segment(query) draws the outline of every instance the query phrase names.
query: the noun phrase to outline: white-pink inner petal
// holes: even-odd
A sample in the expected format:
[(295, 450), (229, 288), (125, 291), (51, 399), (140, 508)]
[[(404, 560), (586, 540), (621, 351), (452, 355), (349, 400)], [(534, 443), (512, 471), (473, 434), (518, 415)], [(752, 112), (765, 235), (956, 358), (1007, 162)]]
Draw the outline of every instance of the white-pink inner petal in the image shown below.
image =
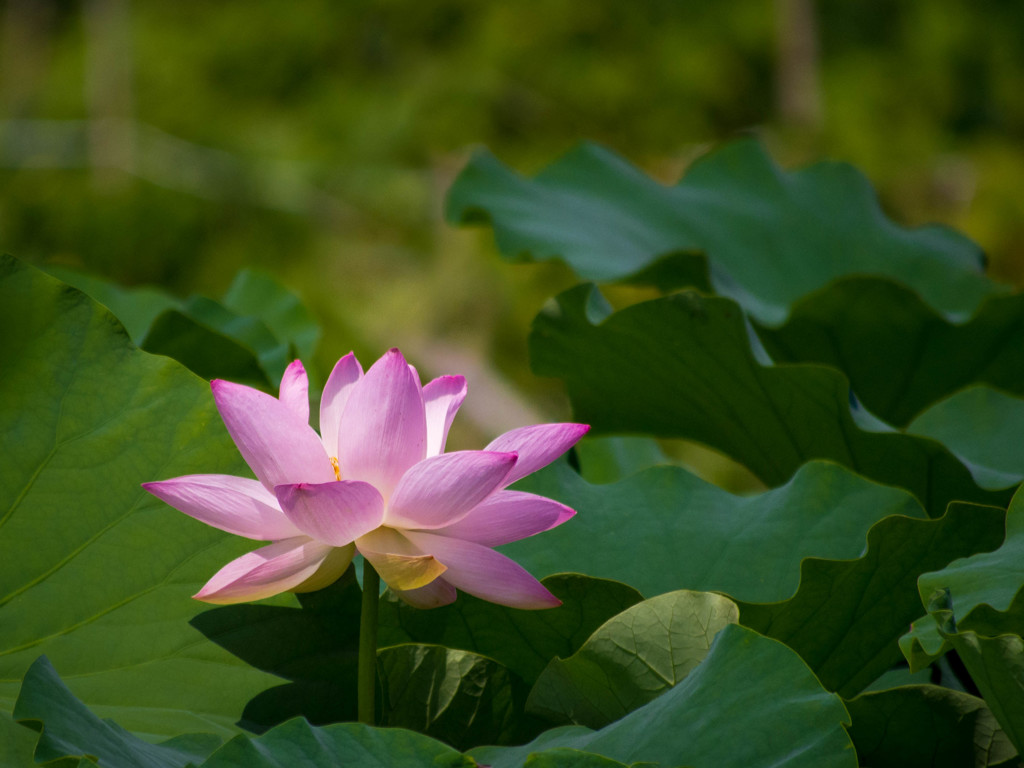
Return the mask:
[(331, 457), (337, 457), (339, 452), (339, 429), (343, 410), (353, 387), (363, 376), (362, 366), (351, 351), (337, 362), (324, 386), (320, 406), (320, 431), (325, 449)]
[(425, 456), (426, 424), (421, 388), (398, 349), (392, 349), (373, 365), (353, 388), (341, 417), (340, 432), (341, 436), (338, 457), (343, 478), (365, 481), (375, 486), (387, 500), (402, 475)]
[(194, 597), (203, 601), (218, 604), (228, 604), (257, 600), (283, 592), (301, 584), (314, 574), (330, 552), (331, 548), (302, 536), (277, 542), (246, 554), (230, 562), (214, 575)]
[(475, 543), (424, 532), (408, 531), (404, 534), (418, 549), (430, 554), (447, 567), (444, 576), (445, 580), (460, 590), (490, 602), (517, 608), (536, 609), (556, 607), (562, 603), (523, 568), (507, 557), (489, 548)]
[(490, 443), (485, 449), (491, 451), (514, 451), (520, 454), (516, 466), (507, 479), (507, 485), (545, 466), (557, 458), (570, 448), (590, 429), (589, 425), (570, 423), (555, 423), (529, 426), (512, 430), (503, 434)]
[(454, 418), (467, 393), (466, 379), (462, 376), (442, 376), (428, 383), (423, 389), (427, 431), (427, 448), (426, 453), (428, 457), (443, 453), (448, 433)]
[(397, 528), (437, 528), (451, 524), (465, 516), (477, 505), (502, 486), (516, 462), (516, 454), (481, 451), (461, 451), (427, 458), (415, 465), (405, 473), (394, 492), (385, 515), (385, 524)]
[(184, 476), (162, 481), (143, 484), (143, 488), (180, 511), (207, 524), (230, 533), (258, 540), (279, 540), (302, 535), (302, 531), (289, 521), (278, 505), (277, 498), (256, 480), (226, 475), (209, 474)]
[(524, 492), (504, 490), (494, 494), (473, 509), (468, 515), (454, 523), (434, 531), (438, 534), (474, 542), (487, 547), (495, 547), (531, 536), (558, 526), (576, 514), (574, 510), (552, 499)]
[(279, 392), (279, 400), (299, 417), (304, 422), (308, 423), (309, 417), (308, 378), (301, 360), (296, 360), (288, 365), (282, 377)]
[(320, 484), (301, 484), (276, 486), (275, 492), (284, 514), (302, 533), (318, 541), (337, 547), (345, 546), (381, 525), (384, 508), (383, 499), (374, 487), (367, 483), (355, 481), (333, 481)]
[(315, 431), (292, 410), (275, 397), (246, 386), (215, 379), (211, 384), (217, 407), (230, 434), (243, 457), (263, 485), (270, 491), (277, 485), (301, 482), (319, 483), (334, 480), (334, 472), (329, 459)]

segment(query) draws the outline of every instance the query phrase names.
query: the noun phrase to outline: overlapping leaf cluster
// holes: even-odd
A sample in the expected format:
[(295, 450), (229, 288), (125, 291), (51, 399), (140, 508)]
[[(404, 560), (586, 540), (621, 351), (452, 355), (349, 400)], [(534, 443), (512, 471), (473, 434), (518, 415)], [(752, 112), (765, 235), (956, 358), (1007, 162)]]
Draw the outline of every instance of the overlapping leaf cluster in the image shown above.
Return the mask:
[[(575, 456), (519, 483), (522, 488), (562, 500), (580, 512), (568, 525), (504, 548), (564, 601), (559, 609), (525, 613), (462, 596), (452, 606), (421, 612), (382, 596), (379, 666), (382, 730), (352, 724), (360, 589), (351, 572), (327, 590), (240, 606), (208, 607), (187, 597), (245, 542), (198, 524), (144, 494), (139, 482), (195, 472), (245, 472), (217, 416), (202, 376), (239, 376), (232, 355), (211, 354), (213, 333), (251, 355), (250, 381), (270, 386), (286, 356), (310, 353), (317, 329), (289, 292), (260, 276), (243, 275), (221, 302), (146, 297), (82, 278), (69, 278), (119, 316), (143, 351), (104, 307), (72, 287), (6, 257), (0, 272), (0, 371), (2, 463), (0, 477), (0, 765), (23, 766), (54, 760), (100, 766), (442, 765), (545, 766), (980, 766), (1014, 764), (1024, 744), (1024, 500), (1011, 498), (1024, 475), (1024, 452), (1013, 440), (1024, 417), (1021, 300), (986, 280), (977, 247), (951, 230), (901, 228), (882, 215), (866, 181), (848, 166), (824, 163), (795, 173), (779, 170), (758, 144), (747, 140), (710, 153), (674, 187), (663, 187), (603, 150), (586, 146), (528, 180), (481, 153), (457, 180), (448, 204), (453, 222), (488, 220), (509, 258), (562, 258), (585, 279), (650, 283), (662, 296), (614, 311), (595, 284), (583, 284), (555, 298), (534, 323), (529, 342), (535, 372), (564, 380), (576, 417), (599, 435)], [(653, 438), (699, 441), (747, 467), (769, 490), (736, 497), (665, 460)]]

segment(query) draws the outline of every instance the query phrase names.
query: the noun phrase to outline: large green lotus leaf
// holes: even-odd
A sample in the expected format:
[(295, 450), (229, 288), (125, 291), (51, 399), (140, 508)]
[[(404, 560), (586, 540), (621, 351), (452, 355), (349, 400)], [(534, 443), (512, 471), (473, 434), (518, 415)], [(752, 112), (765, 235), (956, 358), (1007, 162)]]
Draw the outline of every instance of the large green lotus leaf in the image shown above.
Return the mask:
[[(720, 633), (705, 661), (680, 684), (652, 702), (598, 732), (580, 727), (552, 729), (524, 747), (488, 747), (474, 751), (477, 759), (496, 768), (520, 768), (532, 753), (550, 752), (552, 760), (571, 749), (601, 755), (622, 762), (649, 761), (668, 766), (692, 765), (739, 766), (780, 763), (795, 768), (852, 768), (857, 760), (842, 725), (850, 720), (840, 700), (823, 690), (800, 659), (783, 645), (732, 624)], [(434, 739), (402, 729), (380, 729), (349, 723), (316, 728), (299, 718), (276, 727), (259, 737), (237, 736), (204, 760), (200, 768), (280, 768), (294, 766), (409, 768), (472, 766), (470, 760)], [(96, 754), (98, 747), (126, 750), (127, 733), (93, 717), (90, 728), (82, 728), (81, 713), (61, 699), (59, 687), (38, 686), (38, 696), (32, 695), (33, 684), (25, 694), (49, 708), (36, 714), (57, 737), (75, 732), (83, 741), (70, 744), (75, 754)], [(184, 736), (162, 745), (148, 745), (160, 761), (167, 758), (171, 749), (197, 751), (200, 737)], [(118, 762), (111, 765), (137, 765), (146, 768), (151, 764)], [(142, 750), (137, 739), (131, 747)]]
[(38, 734), (28, 727), (17, 723), (8, 713), (0, 713), (0, 765), (4, 768), (35, 768), (36, 764), (33, 757), (38, 738)]
[(539, 536), (506, 545), (501, 550), (538, 575), (566, 569), (627, 582), (649, 596), (679, 589), (721, 592), (749, 602), (768, 602), (787, 599), (796, 591), (800, 581), (800, 562), (806, 558), (852, 559), (862, 556), (870, 527), (888, 515), (924, 516), (919, 504), (906, 491), (874, 484), (837, 465), (823, 462), (807, 463), (786, 486), (749, 497), (735, 496), (676, 466), (655, 467), (611, 485), (591, 485), (561, 461), (520, 481), (515, 487), (557, 499), (579, 511), (572, 520)]
[[(560, 748), (532, 754), (524, 762), (524, 768), (630, 768), (632, 767), (618, 761), (599, 755), (566, 748)], [(633, 763), (632, 768), (637, 768), (642, 765), (647, 765), (657, 768), (653, 763)]]
[(200, 296), (191, 296), (184, 304), (184, 311), (194, 319), (237, 341), (245, 347), (254, 351), (263, 369), (274, 383), (278, 383), (291, 359), (288, 354), (289, 343), (278, 339), (265, 324), (262, 320), (257, 317), (235, 313), (216, 301)]
[[(1024, 491), (1019, 491), (1014, 497), (1006, 513), (1005, 537), (998, 549), (955, 560), (941, 570), (925, 573), (920, 578), (918, 584), (920, 599), (926, 606), (937, 591), (949, 591), (957, 625), (960, 631), (972, 630), (991, 636), (1006, 633), (1024, 635), (1024, 522)], [(922, 633), (934, 639), (934, 623), (923, 622)], [(935, 641), (926, 644), (929, 651), (935, 653)]]
[(40, 658), (27, 670), (14, 711), (14, 718), (40, 732), (34, 755), (36, 762), (43, 762), (70, 756), (93, 757), (100, 766), (131, 766), (135, 768), (176, 768), (190, 762), (199, 763), (221, 744), (221, 739), (210, 734), (193, 734), (177, 737), (161, 744), (151, 744), (129, 733), (113, 721), (100, 719), (68, 690), (45, 656)]
[(663, 256), (682, 251), (706, 253), (715, 292), (734, 298), (763, 323), (775, 325), (784, 320), (793, 301), (847, 274), (882, 274), (907, 284), (941, 312), (968, 315), (995, 286), (982, 274), (982, 251), (965, 237), (949, 229), (935, 226), (911, 230), (896, 225), (883, 214), (869, 182), (853, 167), (842, 163), (820, 163), (796, 172), (782, 172), (756, 140), (741, 140), (722, 146), (695, 162), (676, 187), (662, 186), (604, 148), (585, 143), (530, 180), (510, 171), (486, 151), (476, 153), (448, 193), (447, 218), (455, 223), (491, 222), (500, 251), (509, 259), (562, 257), (583, 278), (606, 282), (637, 274)]
[(466, 651), (447, 648), (437, 645), (403, 644), (381, 649), (378, 654), (378, 670), (382, 691), (382, 725), (407, 728), (443, 741), (461, 750), (477, 745), (512, 743), (517, 727), (517, 709), (513, 689), (514, 681), (507, 669), (492, 659)]
[(663, 451), (657, 441), (647, 437), (613, 436), (588, 438), (575, 446), (583, 477), (589, 482), (599, 484), (616, 482), (651, 466), (672, 463)]
[(899, 639), (899, 646), (912, 672), (919, 672), (926, 669), (948, 651), (950, 646), (939, 632), (938, 626), (929, 614), (912, 621), (910, 630)]
[(94, 276), (53, 266), (49, 271), (108, 307), (126, 327), (135, 343), (148, 351), (173, 357), (206, 379), (219, 377), (267, 388), (276, 387), (287, 364), (294, 357), (311, 355), (320, 337), (320, 328), (298, 297), (268, 275), (250, 270), (240, 271), (220, 302), (198, 295), (182, 301), (159, 289), (148, 287), (126, 288)]
[(622, 762), (651, 761), (667, 766), (691, 765), (724, 768), (785, 764), (788, 768), (852, 768), (858, 761), (842, 723), (850, 721), (840, 698), (826, 692), (797, 655), (782, 644), (737, 625), (729, 625), (720, 632), (706, 658), (683, 681), (654, 700), (597, 732), (578, 726), (551, 730), (523, 747), (477, 749), (470, 752), (479, 762), (498, 768), (520, 768), (530, 753), (566, 747), (599, 754)]
[(1021, 446), (1021, 437), (1024, 433), (1024, 400), (999, 391), (985, 385), (973, 385), (954, 393), (917, 416), (907, 427), (907, 432), (933, 438), (944, 444), (971, 470), (976, 482), (984, 488), (995, 489), (1016, 485), (1024, 478), (1024, 450)]
[(272, 374), (262, 366), (258, 353), (248, 346), (181, 310), (171, 309), (161, 314), (153, 323), (141, 346), (147, 352), (172, 358), (186, 366), (195, 373), (205, 379), (222, 378), (268, 390), (276, 383)]
[[(196, 296), (185, 303), (161, 289), (148, 286), (124, 287), (89, 274), (56, 266), (47, 268), (48, 272), (85, 293), (108, 308), (126, 328), (135, 344), (149, 352), (174, 358), (208, 380), (217, 377), (246, 383), (266, 389), (277, 381), (263, 367), (256, 347), (250, 346), (254, 336), (269, 336), (268, 329), (253, 329), (254, 318), (240, 317), (208, 299)], [(243, 337), (233, 337), (230, 332), (240, 325)], [(271, 336), (271, 345), (277, 345)]]
[(315, 727), (299, 717), (278, 726), (259, 737), (236, 736), (201, 764), (200, 768), (295, 768), (308, 766), (322, 768), (474, 768), (476, 763), (445, 744), (422, 734), (398, 728), (375, 728), (356, 723), (344, 723), (323, 727)]
[(296, 356), (309, 359), (314, 352), (321, 335), (319, 324), (298, 297), (267, 274), (244, 268), (235, 277), (221, 301), (225, 307), (240, 316), (258, 318), (270, 329), (275, 337), (294, 349)]
[(884, 768), (985, 768), (1001, 764), (1015, 757), (1016, 751), (983, 700), (968, 694), (933, 685), (911, 685), (887, 690), (863, 694), (845, 703), (853, 721), (850, 733), (862, 765)]
[[(96, 757), (99, 765), (109, 768), (176, 768), (200, 764), (205, 768), (280, 768), (310, 765), (338, 768), (356, 766), (371, 768), (470, 768), (474, 763), (440, 742), (407, 730), (371, 728), (351, 722), (317, 729), (301, 718), (293, 719), (256, 738), (239, 735), (218, 748), (220, 740), (207, 734), (186, 734), (159, 744), (151, 744), (138, 739), (111, 721), (101, 720), (71, 694), (45, 658), (37, 661), (26, 675), (17, 704), (18, 715), (42, 733), (33, 735), (36, 760), (59, 759), (66, 756), (89, 755)], [(47, 764), (65, 768), (63, 762)]]
[[(273, 386), (277, 386), (288, 363), (296, 356), (311, 356), (320, 337), (319, 326), (297, 296), (268, 275), (250, 270), (243, 270), (236, 276), (220, 303), (197, 295), (189, 298), (183, 305), (183, 313), (211, 332), (227, 337), (256, 356), (260, 368)], [(197, 346), (192, 355), (207, 366), (217, 362), (214, 356), (203, 356)]]
[(939, 634), (959, 656), (984, 700), (1019, 753), (1024, 753), (1024, 641), (1019, 634), (1002, 634), (992, 637), (959, 627), (957, 621), (958, 606), (949, 588), (934, 591), (927, 602), (928, 613), (937, 625)]
[(1020, 339), (1024, 337), (1024, 295), (996, 296), (986, 299), (967, 323), (954, 324), (926, 304), (914, 291), (888, 280), (871, 277), (850, 277), (829, 285), (797, 301), (786, 324), (776, 329), (758, 326), (759, 337), (775, 363), (792, 362), (822, 363), (842, 370), (849, 378), (853, 390), (866, 408), (889, 423), (902, 427), (928, 406), (972, 382), (985, 383), (1016, 394), (1024, 394), (1024, 356), (1020, 352)]
[(878, 677), (862, 693), (881, 691), (903, 686), (918, 685), (931, 683), (931, 670), (923, 670), (911, 671), (907, 666), (900, 663)]
[[(1024, 492), (1017, 491), (1006, 513), (1005, 538), (998, 549), (955, 560), (943, 569), (923, 574), (917, 582), (921, 602), (928, 607), (936, 594), (949, 594), (956, 627), (960, 631), (973, 631), (984, 637), (993, 637), (1009, 633), (1020, 636), (1024, 635)], [(922, 669), (953, 647), (947, 635), (930, 615), (913, 622), (911, 631), (901, 638), (900, 646), (912, 669)]]
[(179, 308), (181, 304), (179, 299), (160, 288), (148, 286), (125, 287), (93, 275), (57, 265), (46, 265), (45, 271), (60, 280), (80, 290), (108, 308), (125, 327), (134, 342), (139, 346), (156, 318), (166, 310)]
[(932, 516), (940, 516), (951, 499), (1005, 505), (1010, 494), (983, 490), (976, 485), (969, 470), (942, 445), (929, 439), (884, 430), (884, 425), (859, 426), (851, 412), (848, 380), (837, 370), (817, 365), (761, 365), (754, 357), (740, 308), (731, 300), (684, 293), (636, 304), (610, 315), (596, 287), (581, 285), (564, 293), (535, 319), (530, 340), (531, 362), (537, 374), (564, 378), (577, 420), (592, 424), (595, 433), (636, 433), (693, 439), (718, 450), (740, 462), (771, 487), (785, 483), (802, 464), (813, 459), (830, 459), (874, 480), (906, 488), (917, 496)]
[(736, 604), (721, 595), (681, 590), (654, 597), (625, 610), (599, 627), (575, 654), (565, 659), (553, 658), (536, 682), (527, 701), (527, 710), (556, 722), (568, 722), (600, 729), (656, 698), (680, 682), (705, 658), (718, 631), (740, 618)]
[(985, 637), (970, 631), (948, 634), (947, 638), (962, 660), (981, 694), (1018, 752), (1024, 754), (1024, 641), (1020, 636), (1011, 634), (994, 637)]
[(741, 623), (783, 642), (800, 654), (826, 687), (848, 698), (860, 692), (901, 658), (898, 641), (922, 609), (916, 585), (919, 575), (968, 554), (994, 549), (1002, 539), (1004, 513), (1001, 509), (956, 503), (941, 519), (921, 520), (895, 516), (884, 519), (870, 530), (866, 554), (852, 561), (811, 559), (802, 562), (800, 588), (791, 599), (771, 604), (740, 603)]
[[(189, 598), (218, 568), (253, 545), (190, 519), (145, 493), (139, 483), (197, 472), (248, 472), (220, 422), (207, 385), (176, 362), (138, 351), (111, 314), (80, 292), (8, 257), (0, 262), (0, 381), (0, 444), (4, 458), (0, 470), (0, 710), (10, 711), (20, 679), (37, 656), (46, 653), (63, 673), (75, 694), (102, 716), (113, 717), (131, 731), (159, 738), (196, 730), (231, 735), (248, 699), (281, 679), (255, 669), (205, 639), (188, 621), (208, 607)], [(294, 604), (294, 597), (280, 597), (281, 604)]]
[(355, 720), (357, 716), (356, 693), (359, 618), (362, 594), (355, 577), (355, 568), (350, 567), (345, 575), (327, 588), (297, 595), (299, 607), (260, 603), (210, 607), (192, 618), (191, 624), (208, 638), (251, 666), (285, 679), (280, 684), (262, 691), (246, 704), (239, 724), (258, 733), (295, 716), (302, 716), (315, 724)]
[[(213, 300), (200, 296), (192, 296), (183, 303), (180, 310), (168, 310), (155, 320), (141, 346), (148, 351), (173, 357), (206, 379), (221, 377), (236, 381), (246, 381), (266, 388), (277, 386), (292, 356), (295, 345), (286, 338), (280, 338), (271, 331), (259, 314), (240, 314)], [(283, 300), (298, 301), (294, 296), (278, 286)]]
[(496, 660), (531, 685), (553, 657), (572, 655), (601, 624), (643, 599), (640, 593), (625, 584), (578, 574), (557, 574), (543, 579), (543, 584), (563, 602), (561, 607), (540, 611), (517, 610), (475, 598), (464, 593), (451, 605), (427, 611), (414, 608), (387, 592), (380, 605), (378, 646), (382, 647), (406, 642), (431, 643), (474, 652)]
[(220, 377), (268, 388), (274, 379), (261, 366), (258, 342), (262, 342), (265, 352), (267, 346), (279, 346), (270, 333), (256, 318), (240, 316), (209, 299), (194, 297), (184, 302), (161, 289), (148, 286), (125, 287), (92, 275), (57, 266), (46, 268), (49, 273), (82, 291), (108, 308), (126, 328), (135, 344), (153, 353), (172, 357), (207, 379)]

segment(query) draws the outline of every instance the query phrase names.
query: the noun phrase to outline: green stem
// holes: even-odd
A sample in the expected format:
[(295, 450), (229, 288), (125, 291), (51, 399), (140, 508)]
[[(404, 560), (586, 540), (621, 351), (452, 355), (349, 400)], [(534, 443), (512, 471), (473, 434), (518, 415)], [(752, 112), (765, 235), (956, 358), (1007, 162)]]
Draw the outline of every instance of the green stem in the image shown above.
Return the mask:
[(375, 725), (375, 705), (377, 640), (379, 589), (380, 577), (367, 559), (363, 560), (363, 586), (360, 625), (357, 692), (358, 696), (358, 718), (360, 722), (369, 725)]

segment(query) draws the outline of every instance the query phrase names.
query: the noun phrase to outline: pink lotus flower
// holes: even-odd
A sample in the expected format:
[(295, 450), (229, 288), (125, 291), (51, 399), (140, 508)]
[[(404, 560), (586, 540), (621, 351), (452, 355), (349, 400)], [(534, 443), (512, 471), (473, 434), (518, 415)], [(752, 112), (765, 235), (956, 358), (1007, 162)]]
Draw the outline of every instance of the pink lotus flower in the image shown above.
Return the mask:
[(243, 385), (216, 380), (211, 383), (216, 405), (232, 438), (258, 480), (226, 475), (191, 475), (142, 485), (146, 490), (186, 514), (222, 530), (253, 539), (274, 542), (227, 563), (194, 597), (210, 603), (227, 604), (260, 599), (285, 591), (314, 591), (341, 577), (357, 551), (371, 563), (387, 585), (409, 604), (426, 609), (454, 602), (457, 589), (495, 603), (529, 609), (555, 607), (561, 602), (520, 566), (492, 548), (556, 527), (574, 515), (574, 510), (545, 497), (504, 489), (511, 483), (551, 462), (575, 444), (590, 427), (578, 424), (546, 424), (511, 430), (480, 451), (443, 452), (450, 425), (467, 392), (462, 376), (442, 376), (421, 387), (417, 373), (396, 349), (391, 349), (364, 374), (353, 353), (339, 360), (325, 385), (320, 410), (321, 436), (309, 426), (308, 379), (299, 360), (287, 368), (277, 398)]

